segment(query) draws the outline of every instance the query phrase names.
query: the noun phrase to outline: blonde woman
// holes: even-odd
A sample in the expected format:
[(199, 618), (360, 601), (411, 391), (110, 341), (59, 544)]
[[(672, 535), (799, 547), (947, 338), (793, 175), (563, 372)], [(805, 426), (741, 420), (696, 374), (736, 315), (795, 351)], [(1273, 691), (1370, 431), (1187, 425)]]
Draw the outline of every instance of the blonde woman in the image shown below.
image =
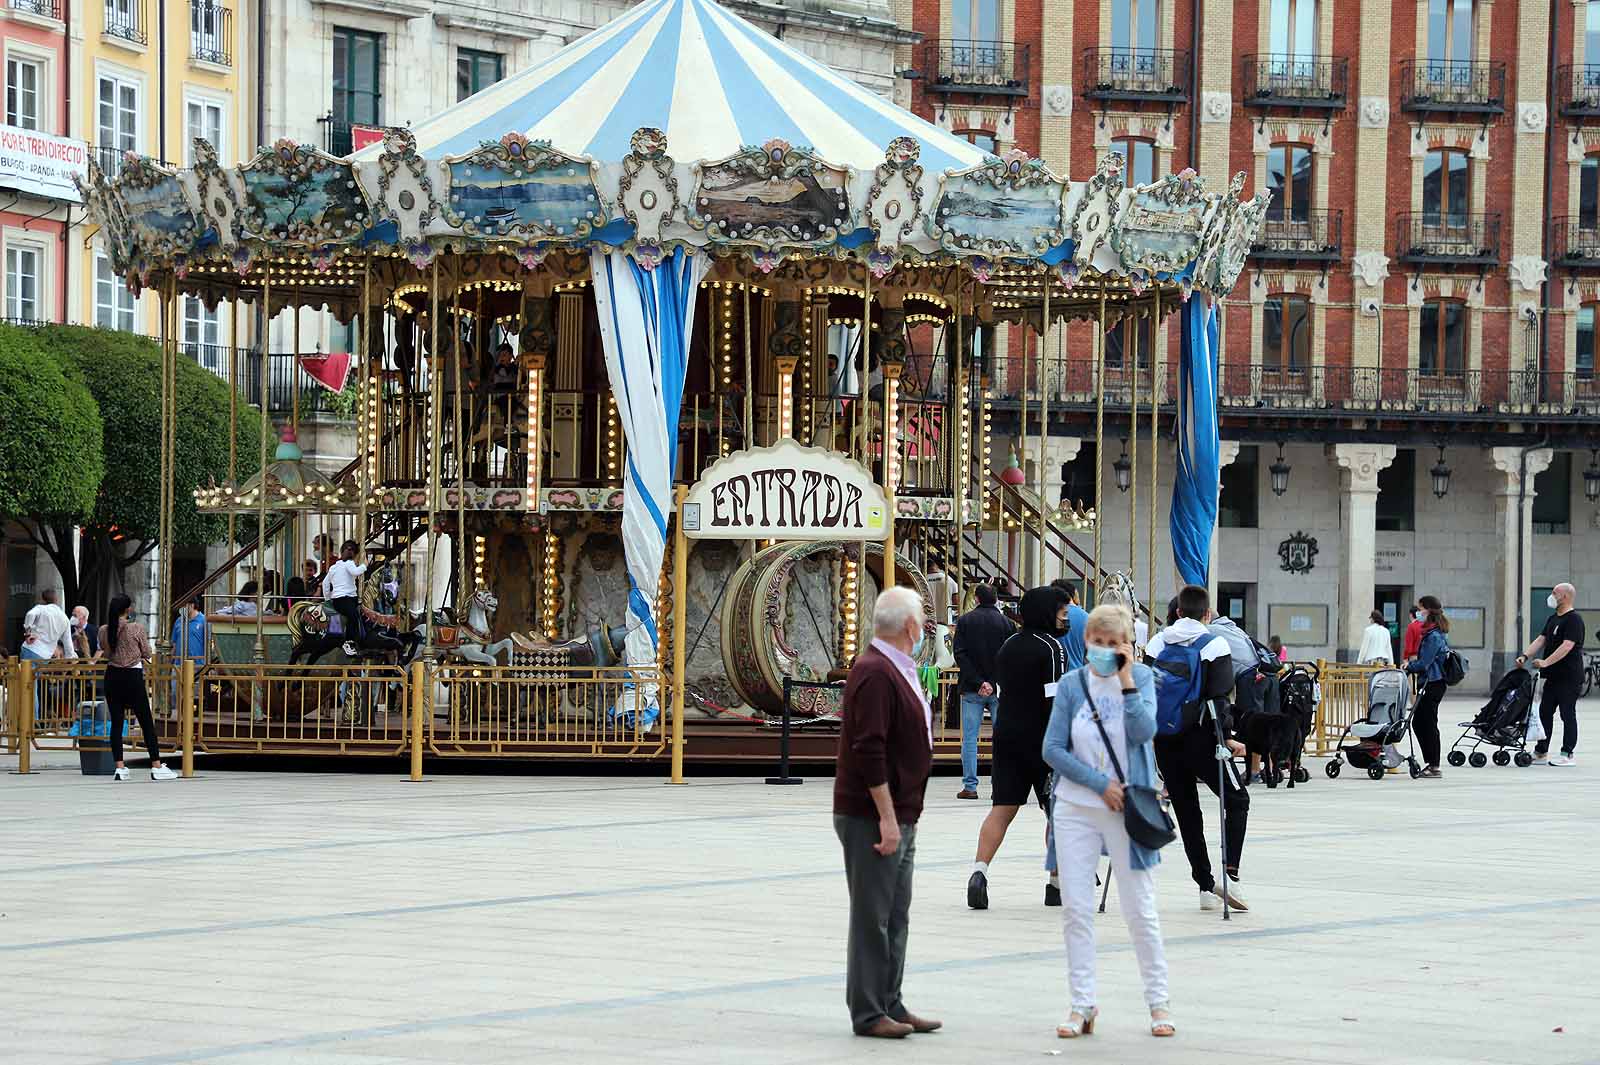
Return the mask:
[(1119, 906), (1128, 927), (1142, 975), (1153, 1036), (1175, 1035), (1168, 1004), (1167, 971), (1151, 872), (1160, 854), (1131, 841), (1122, 815), (1124, 784), (1153, 786), (1156, 774), (1152, 740), (1156, 731), (1154, 680), (1150, 669), (1134, 662), (1132, 619), (1126, 607), (1107, 604), (1092, 610), (1085, 625), (1086, 665), (1063, 676), (1058, 683), (1042, 755), (1055, 772), (1053, 830), (1064, 904), (1063, 919), (1071, 1013), (1057, 1029), (1058, 1037), (1073, 1038), (1092, 1033), (1097, 1019), (1095, 935), (1095, 873), (1100, 854), (1110, 854)]

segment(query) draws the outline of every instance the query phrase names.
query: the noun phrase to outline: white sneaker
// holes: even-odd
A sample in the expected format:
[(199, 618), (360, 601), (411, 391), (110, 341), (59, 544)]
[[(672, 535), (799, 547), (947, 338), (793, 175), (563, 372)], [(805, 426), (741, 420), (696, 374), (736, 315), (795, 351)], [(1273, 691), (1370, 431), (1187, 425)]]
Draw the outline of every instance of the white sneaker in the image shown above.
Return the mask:
[(1221, 897), (1213, 891), (1200, 890), (1200, 910), (1204, 912), (1210, 912), (1219, 910), (1221, 906)]
[(1575, 764), (1574, 756), (1563, 754), (1558, 756), (1550, 758), (1548, 764), (1552, 766), (1571, 766)]
[(1247, 913), (1249, 907), (1241, 894), (1239, 881), (1231, 876), (1226, 876), (1225, 881), (1228, 894), (1228, 904), (1231, 909)]
[(126, 781), (131, 779), (131, 772), (125, 767), (119, 767), (114, 770), (113, 777), (114, 781)]
[(158, 781), (165, 780), (173, 780), (178, 779), (179, 775), (169, 767), (164, 765), (151, 770), (151, 778)]

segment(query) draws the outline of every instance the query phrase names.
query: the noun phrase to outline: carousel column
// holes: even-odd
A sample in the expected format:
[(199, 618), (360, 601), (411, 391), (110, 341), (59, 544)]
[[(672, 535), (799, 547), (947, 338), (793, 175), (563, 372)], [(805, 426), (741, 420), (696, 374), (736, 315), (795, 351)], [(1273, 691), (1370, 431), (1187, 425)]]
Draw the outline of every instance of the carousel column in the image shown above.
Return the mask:
[(778, 377), (778, 438), (793, 437), (793, 398), (794, 374), (799, 360), (793, 356), (780, 355), (774, 359)]
[[(1208, 580), (1208, 592), (1214, 606), (1218, 601), (1220, 525), (1212, 528), (1207, 568)], [(1241, 446), (1240, 441), (1219, 441), (1219, 471), (1233, 463), (1239, 454)], [(1152, 618), (1161, 617), (1161, 611), (1157, 610), (1154, 598), (1154, 585), (1152, 580), (1150, 588)], [(1152, 443), (1152, 453), (1156, 449)]]
[[(1532, 519), (1536, 475), (1548, 468), (1554, 458), (1552, 448), (1540, 448), (1527, 452), (1524, 461), (1522, 449), (1514, 447), (1489, 448), (1490, 465), (1499, 476), (1494, 481), (1496, 539), (1504, 548), (1496, 555), (1494, 627), (1488, 631), (1492, 674), (1496, 679), (1509, 667), (1531, 638), (1528, 618), (1529, 610), (1524, 598), (1532, 581)], [(1521, 559), (1517, 559), (1517, 544), (1521, 547)], [(1450, 604), (1446, 596), (1445, 606), (1448, 611)]]
[[(259, 409), (261, 413), (261, 430), (259, 434), (257, 484), (254, 502), (257, 510), (256, 575), (255, 625), (256, 633), (252, 657), (255, 663), (264, 663), (266, 658), (263, 616), (265, 612), (264, 594), (266, 555), (266, 498), (267, 438), (271, 431), (268, 416), (268, 389), (270, 373), (270, 340), (273, 311), (271, 296), (271, 272), (268, 266), (262, 288), (262, 302), (265, 333), (259, 375)], [(252, 717), (256, 720), (261, 713), (259, 705), (252, 705)]]
[(427, 365), (429, 373), (429, 392), (426, 414), (428, 421), (427, 439), (426, 490), (428, 551), (425, 563), (425, 601), (424, 656), (431, 656), (434, 650), (434, 588), (437, 551), (439, 540), (438, 520), (440, 451), (438, 446), (439, 424), (439, 366), (442, 361), (438, 353), (439, 333), (438, 325), (439, 263), (436, 257), (432, 262), (429, 302), (429, 336)]
[(780, 298), (773, 302), (772, 324), (767, 343), (767, 349), (776, 372), (777, 416), (776, 438), (795, 438), (794, 411), (794, 374), (808, 348), (806, 308), (801, 300), (794, 298)]
[[(170, 651), (169, 624), (172, 590), (171, 585), (173, 540), (172, 513), (174, 501), (175, 459), (175, 379), (176, 343), (175, 314), (177, 301), (176, 278), (171, 278), (163, 291), (161, 302), (161, 345), (160, 470), (158, 534), (158, 601), (156, 625), (156, 649), (163, 654)], [(165, 690), (158, 685), (158, 693)]]
[(898, 417), (898, 398), (899, 380), (903, 371), (903, 348), (895, 355), (891, 354), (894, 341), (886, 338), (882, 355), (884, 379), (883, 480), (886, 502), (883, 589), (896, 585), (895, 542), (896, 494), (899, 476)]
[(1341, 529), (1337, 659), (1342, 662), (1353, 662), (1371, 610), (1375, 584), (1376, 508), (1379, 472), (1393, 461), (1397, 449), (1391, 444), (1333, 444), (1329, 451), (1341, 470)]

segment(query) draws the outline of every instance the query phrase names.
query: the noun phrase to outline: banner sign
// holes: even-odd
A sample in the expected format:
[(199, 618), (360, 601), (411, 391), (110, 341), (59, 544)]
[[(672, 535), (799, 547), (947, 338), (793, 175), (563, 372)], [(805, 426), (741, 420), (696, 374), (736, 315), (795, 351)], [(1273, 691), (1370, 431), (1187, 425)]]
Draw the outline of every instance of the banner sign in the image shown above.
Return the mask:
[(351, 152), (356, 152), (373, 144), (379, 143), (383, 140), (384, 128), (354, 124), (351, 127)]
[(73, 182), (74, 175), (87, 181), (88, 151), (85, 142), (0, 124), (0, 185), (29, 195), (77, 203), (81, 201)]
[(883, 541), (888, 531), (886, 497), (866, 467), (842, 454), (820, 448), (807, 447), (788, 437), (771, 446), (734, 452), (711, 465), (689, 491), (682, 507), (681, 519), (686, 537), (704, 539), (846, 540)]

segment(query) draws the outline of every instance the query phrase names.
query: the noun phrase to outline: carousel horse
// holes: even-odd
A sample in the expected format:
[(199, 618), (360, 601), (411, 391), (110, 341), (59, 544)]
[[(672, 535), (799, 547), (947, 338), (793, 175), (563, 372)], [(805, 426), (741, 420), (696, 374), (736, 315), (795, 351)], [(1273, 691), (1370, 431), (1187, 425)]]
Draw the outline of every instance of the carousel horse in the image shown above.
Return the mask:
[(1138, 620), (1141, 607), (1132, 579), (1128, 574), (1122, 571), (1103, 572), (1097, 587), (1096, 603), (1109, 603), (1122, 605), (1128, 609), (1134, 620)]
[(479, 588), (466, 601), (466, 621), (457, 620), (452, 639), (448, 642), (441, 641), (443, 650), (471, 663), (481, 665), (499, 665), (501, 654), (507, 654), (515, 645), (510, 637), (492, 643), (493, 619), (499, 604), (497, 596), (487, 588)]
[(392, 608), (398, 588), (397, 582), (383, 580), (378, 571), (368, 576), (361, 592), (362, 633), (347, 634), (340, 631), (343, 619), (334, 614), (321, 602), (306, 600), (296, 603), (289, 612), (287, 622), (294, 643), (289, 662), (295, 664), (304, 659), (307, 664), (316, 664), (324, 655), (348, 642), (354, 642), (362, 659), (394, 654), (396, 664), (403, 665), (409, 662), (421, 645), (422, 637), (414, 624), (406, 625), (397, 614), (380, 612), (379, 607), (387, 604)]

